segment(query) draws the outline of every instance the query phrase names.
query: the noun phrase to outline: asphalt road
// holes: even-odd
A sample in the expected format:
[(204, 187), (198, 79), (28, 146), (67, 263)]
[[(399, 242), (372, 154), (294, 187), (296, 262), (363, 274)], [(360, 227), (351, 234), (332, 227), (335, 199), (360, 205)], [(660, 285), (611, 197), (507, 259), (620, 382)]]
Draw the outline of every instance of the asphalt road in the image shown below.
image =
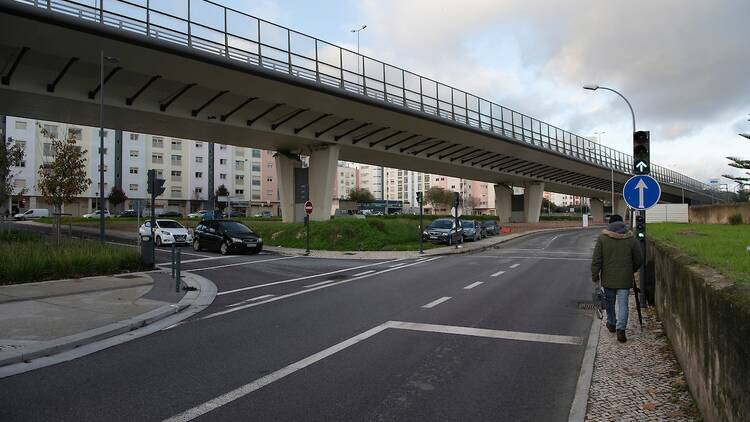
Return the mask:
[(197, 316), (169, 329), (68, 362), (0, 380), (0, 420), (9, 421), (219, 420), (328, 421), (341, 420), (408, 421), (567, 421), (593, 314), (576, 306), (590, 300), (589, 261), (597, 231), (580, 229), (532, 235), (506, 243), (500, 248), (474, 254), (386, 261), (338, 260), (266, 254), (225, 258), (206, 252), (183, 256), (183, 268), (214, 281), (220, 294), (209, 308)]

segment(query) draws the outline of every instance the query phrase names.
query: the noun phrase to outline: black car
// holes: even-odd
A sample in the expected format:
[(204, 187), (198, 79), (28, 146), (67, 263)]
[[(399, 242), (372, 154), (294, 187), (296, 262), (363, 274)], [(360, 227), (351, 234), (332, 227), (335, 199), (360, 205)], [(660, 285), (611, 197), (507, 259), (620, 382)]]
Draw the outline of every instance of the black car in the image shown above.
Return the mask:
[(488, 220), (483, 222), (483, 225), (486, 231), (487, 236), (488, 235), (498, 235), (500, 231), (500, 228), (496, 221), (492, 220)]
[(175, 218), (181, 218), (182, 214), (176, 211), (163, 211), (156, 216), (160, 218), (162, 217)]
[(115, 216), (118, 217), (137, 217), (139, 216), (137, 212), (135, 210), (129, 209), (131, 210), (126, 210)]
[(217, 250), (223, 255), (235, 252), (243, 252), (258, 253), (262, 251), (263, 247), (262, 238), (247, 226), (239, 222), (230, 220), (204, 220), (199, 223), (195, 229), (193, 243), (193, 248), (195, 251), (208, 250)]
[(426, 228), (422, 235), (424, 240), (434, 243), (445, 243), (450, 246), (455, 243), (463, 243), (463, 229), (459, 226), (458, 228), (454, 227), (454, 220), (450, 219), (436, 219)]

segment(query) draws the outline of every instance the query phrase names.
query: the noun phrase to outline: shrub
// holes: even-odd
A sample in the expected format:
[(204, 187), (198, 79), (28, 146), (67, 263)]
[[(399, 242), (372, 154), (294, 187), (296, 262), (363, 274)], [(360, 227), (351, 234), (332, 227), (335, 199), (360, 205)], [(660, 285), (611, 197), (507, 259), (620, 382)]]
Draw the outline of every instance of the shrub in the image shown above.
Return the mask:
[(733, 214), (728, 217), (728, 221), (730, 225), (738, 225), (743, 223), (743, 219), (741, 214), (737, 213)]

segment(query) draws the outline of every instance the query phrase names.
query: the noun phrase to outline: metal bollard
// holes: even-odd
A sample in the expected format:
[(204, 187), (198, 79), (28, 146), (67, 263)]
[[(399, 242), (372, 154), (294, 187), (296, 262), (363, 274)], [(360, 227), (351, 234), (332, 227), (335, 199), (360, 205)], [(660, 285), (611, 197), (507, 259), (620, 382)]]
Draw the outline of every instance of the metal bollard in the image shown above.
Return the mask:
[(174, 243), (172, 244), (171, 253), (171, 277), (174, 278), (175, 276), (176, 253), (176, 248)]
[(180, 277), (181, 256), (181, 250), (179, 249), (177, 250), (176, 269), (176, 276), (175, 278), (176, 282), (175, 291), (179, 293), (180, 291), (181, 275)]

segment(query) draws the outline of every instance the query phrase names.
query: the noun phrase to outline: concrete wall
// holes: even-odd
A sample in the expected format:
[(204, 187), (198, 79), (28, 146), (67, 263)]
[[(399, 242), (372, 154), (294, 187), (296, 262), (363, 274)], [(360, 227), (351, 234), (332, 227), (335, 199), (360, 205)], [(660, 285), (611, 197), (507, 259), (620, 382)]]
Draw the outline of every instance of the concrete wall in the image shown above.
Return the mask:
[(736, 203), (732, 204), (727, 204), (692, 206), (689, 209), (689, 219), (691, 223), (702, 224), (727, 224), (729, 216), (739, 213), (743, 216), (743, 223), (750, 223), (750, 203)]
[(689, 208), (687, 204), (658, 204), (646, 211), (646, 221), (653, 223), (663, 222), (684, 223), (688, 223), (689, 217)]
[(648, 256), (655, 263), (656, 285), (655, 300), (657, 311), (663, 323), (664, 329), (685, 372), (689, 387), (707, 421), (750, 421), (750, 315), (750, 286), (738, 285), (709, 268), (697, 265), (688, 257), (677, 250), (661, 243), (652, 241)]

